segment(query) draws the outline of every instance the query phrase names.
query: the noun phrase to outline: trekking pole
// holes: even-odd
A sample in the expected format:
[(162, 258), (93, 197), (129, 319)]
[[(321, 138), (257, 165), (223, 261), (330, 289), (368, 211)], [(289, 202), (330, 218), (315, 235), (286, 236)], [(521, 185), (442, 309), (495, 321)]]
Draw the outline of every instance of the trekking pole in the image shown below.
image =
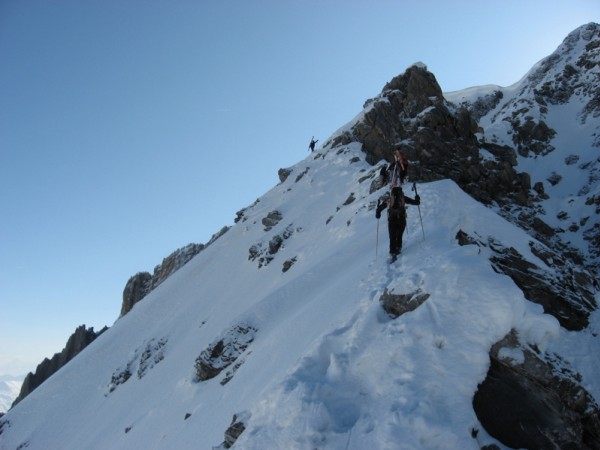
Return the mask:
[(378, 249), (379, 227), (379, 223), (380, 219), (377, 219), (377, 224), (376, 241), (376, 259), (377, 261), (378, 253)]
[[(425, 240), (425, 236), (422, 219), (420, 208), (420, 205), (418, 205), (417, 204), (419, 213), (421, 225), (423, 235), (423, 239)], [(415, 197), (416, 196), (418, 195), (416, 186), (416, 182), (413, 182), (413, 186), (412, 189), (415, 193)]]

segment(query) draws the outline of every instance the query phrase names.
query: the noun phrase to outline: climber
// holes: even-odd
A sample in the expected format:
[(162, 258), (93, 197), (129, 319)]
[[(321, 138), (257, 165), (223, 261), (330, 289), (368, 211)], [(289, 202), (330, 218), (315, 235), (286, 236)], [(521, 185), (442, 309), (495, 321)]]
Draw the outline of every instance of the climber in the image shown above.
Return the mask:
[(396, 186), (391, 189), (389, 194), (384, 196), (378, 200), (376, 212), (376, 217), (379, 221), (383, 209), (388, 208), (388, 227), (390, 243), (390, 250), (391, 262), (395, 261), (400, 253), (402, 248), (402, 238), (406, 225), (406, 204), (420, 205), (420, 197), (416, 194), (414, 201), (412, 198), (405, 196), (400, 186)]
[(313, 136), (309, 145), (309, 150), (310, 148), (311, 152), (314, 152), (315, 146), (318, 141), (317, 139), (315, 142), (314, 136)]
[(393, 155), (393, 160), (387, 169), (387, 173), (391, 176), (391, 187), (403, 185), (406, 178), (407, 178), (408, 166), (408, 161), (405, 155), (401, 153), (400, 148), (396, 148)]

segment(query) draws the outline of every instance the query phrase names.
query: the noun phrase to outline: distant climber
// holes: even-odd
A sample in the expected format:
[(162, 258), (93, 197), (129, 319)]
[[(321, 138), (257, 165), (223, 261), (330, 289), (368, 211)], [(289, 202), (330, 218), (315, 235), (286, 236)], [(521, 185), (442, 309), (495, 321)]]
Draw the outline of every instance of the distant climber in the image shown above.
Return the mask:
[(393, 160), (387, 169), (386, 179), (390, 176), (391, 187), (402, 186), (407, 178), (408, 168), (408, 161), (405, 155), (401, 152), (399, 148), (396, 148), (393, 155)]
[(382, 211), (388, 207), (388, 227), (390, 243), (390, 250), (391, 262), (395, 261), (401, 252), (402, 246), (402, 238), (406, 225), (406, 204), (420, 205), (420, 197), (416, 194), (415, 199), (405, 196), (400, 186), (396, 186), (391, 189), (390, 193), (384, 196), (378, 200), (376, 212), (376, 218), (380, 219)]
[(316, 143), (319, 141), (317, 140), (315, 140), (313, 135), (313, 137), (309, 145), (309, 150), (310, 148), (311, 152), (314, 152)]

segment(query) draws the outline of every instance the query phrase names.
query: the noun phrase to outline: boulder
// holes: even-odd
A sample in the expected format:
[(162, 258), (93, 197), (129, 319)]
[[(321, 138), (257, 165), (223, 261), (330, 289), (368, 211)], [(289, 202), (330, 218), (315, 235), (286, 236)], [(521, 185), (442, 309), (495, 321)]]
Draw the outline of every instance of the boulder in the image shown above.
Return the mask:
[(600, 410), (591, 396), (580, 384), (580, 376), (569, 369), (562, 361), (560, 357), (544, 354), (537, 349), (520, 344), (515, 330), (493, 346), (490, 352), (490, 367), (485, 379), (479, 386), (473, 400), (473, 406), (479, 420), (489, 434), (511, 448), (544, 449), (556, 448), (567, 449), (600, 449)]
[(390, 317), (396, 318), (403, 314), (414, 310), (426, 301), (430, 296), (430, 294), (424, 293), (418, 290), (408, 294), (394, 294), (386, 289), (385, 289), (379, 300), (383, 308)]

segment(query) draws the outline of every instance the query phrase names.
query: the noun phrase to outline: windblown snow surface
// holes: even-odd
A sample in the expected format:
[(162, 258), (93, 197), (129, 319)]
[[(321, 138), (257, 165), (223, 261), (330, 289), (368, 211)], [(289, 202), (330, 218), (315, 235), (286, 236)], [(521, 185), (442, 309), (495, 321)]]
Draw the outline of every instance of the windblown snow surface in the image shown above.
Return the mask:
[[(367, 164), (358, 144), (320, 149), (293, 167), (289, 177), (244, 210), (242, 219), (150, 294), (69, 363), (1, 419), (0, 449), (59, 449), (207, 449), (220, 446), (234, 414), (247, 425), (234, 448), (251, 449), (465, 449), (496, 442), (481, 427), (472, 408), (472, 397), (488, 371), (490, 347), (515, 328), (522, 341), (559, 353), (583, 376), (583, 385), (600, 402), (598, 336), (600, 326), (597, 312), (591, 317), (592, 326), (580, 333), (567, 332), (539, 306), (529, 302), (509, 278), (493, 271), (484, 248), (459, 245), (455, 237), (459, 230), (484, 238), (491, 236), (543, 268), (546, 264), (530, 252), (531, 237), (467, 195), (449, 180), (417, 185), (421, 207), (410, 206), (403, 252), (397, 263), (389, 264), (386, 214), (377, 222), (374, 207), (385, 188), (369, 195), (369, 187), (379, 168)], [(237, 360), (213, 379), (198, 382), (193, 362), (217, 341), (227, 342), (237, 333), (246, 345), (239, 348)], [(378, 299), (385, 290), (400, 294), (418, 290), (431, 296), (414, 311), (392, 320), (383, 310)], [(261, 221), (274, 210), (283, 218), (269, 230)], [(477, 443), (471, 436), (472, 428), (480, 429)], [(283, 272), (285, 261), (292, 266)], [(518, 353), (506, 356), (519, 360)]]

